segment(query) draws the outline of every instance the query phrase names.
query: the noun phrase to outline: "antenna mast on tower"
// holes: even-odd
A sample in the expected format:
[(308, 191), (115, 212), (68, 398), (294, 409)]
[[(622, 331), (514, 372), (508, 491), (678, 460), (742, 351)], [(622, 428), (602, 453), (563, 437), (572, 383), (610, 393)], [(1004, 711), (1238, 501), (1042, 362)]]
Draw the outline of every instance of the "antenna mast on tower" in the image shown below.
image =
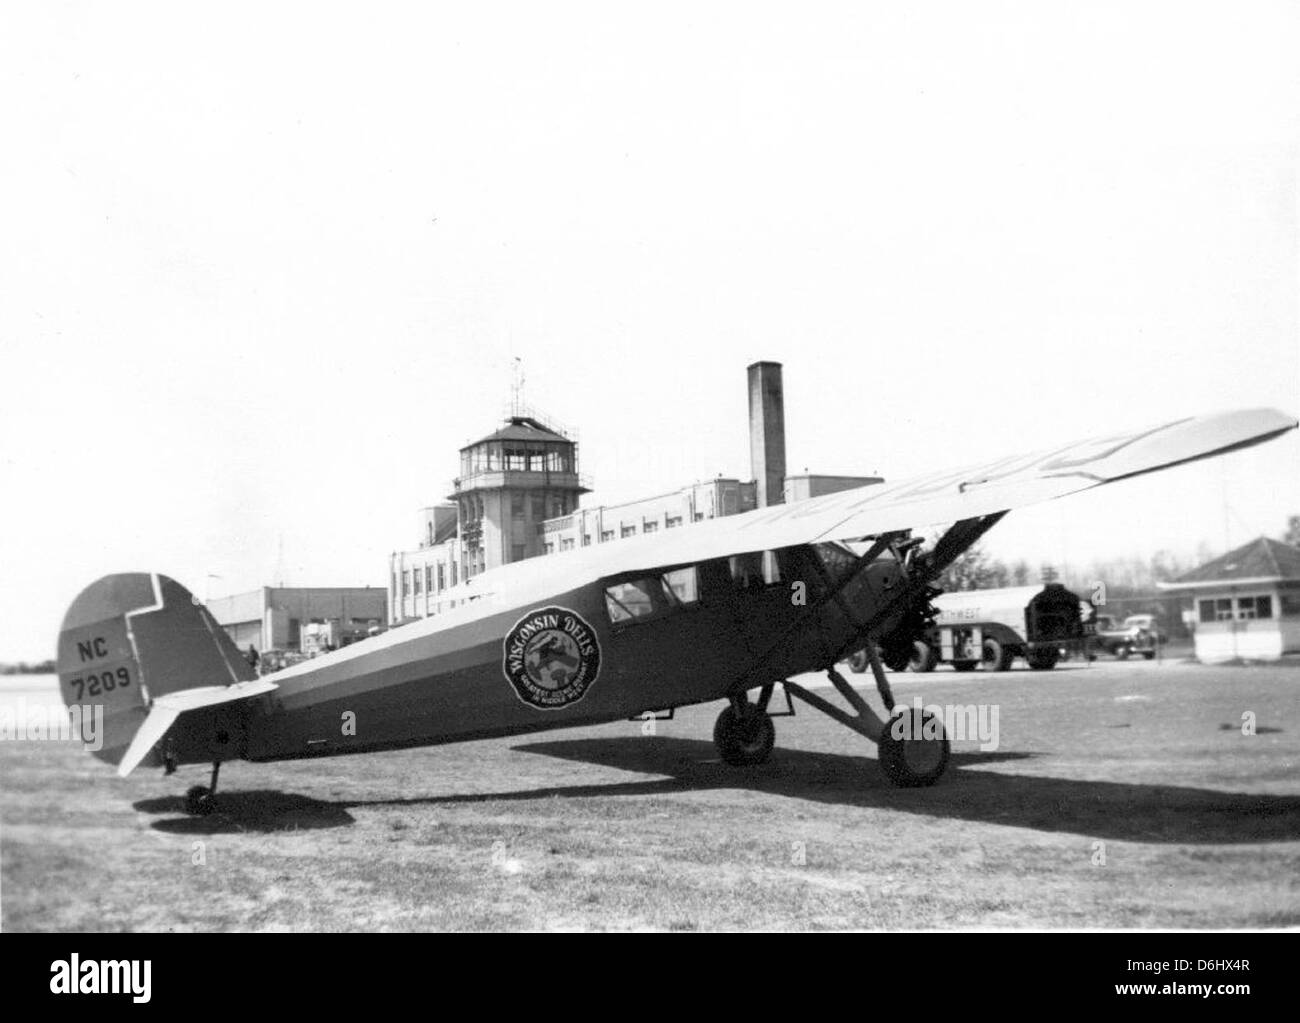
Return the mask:
[(522, 359), (517, 356), (513, 358), (511, 389), (511, 416), (516, 417), (524, 414), (523, 389), (525, 380), (523, 372)]

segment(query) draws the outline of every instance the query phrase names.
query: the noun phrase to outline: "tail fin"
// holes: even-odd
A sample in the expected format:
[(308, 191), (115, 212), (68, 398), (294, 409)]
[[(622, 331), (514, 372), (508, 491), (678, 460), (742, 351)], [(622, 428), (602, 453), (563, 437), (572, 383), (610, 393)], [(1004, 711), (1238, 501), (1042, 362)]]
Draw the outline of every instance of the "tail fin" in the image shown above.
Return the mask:
[[(186, 710), (244, 698), (274, 687), (273, 683), (235, 684), (253, 682), (256, 674), (212, 615), (182, 585), (165, 576), (146, 572), (105, 576), (82, 591), (65, 614), (59, 639), (57, 668), (64, 703), (69, 707), (81, 706), (83, 715), (103, 708), (102, 745), (95, 755), (110, 763), (121, 763), (124, 774), (141, 761), (156, 767), (162, 762), (153, 747), (177, 716)], [(178, 699), (181, 691), (217, 687), (220, 696), (194, 694), (189, 700)], [(142, 741), (132, 744), (138, 732)]]

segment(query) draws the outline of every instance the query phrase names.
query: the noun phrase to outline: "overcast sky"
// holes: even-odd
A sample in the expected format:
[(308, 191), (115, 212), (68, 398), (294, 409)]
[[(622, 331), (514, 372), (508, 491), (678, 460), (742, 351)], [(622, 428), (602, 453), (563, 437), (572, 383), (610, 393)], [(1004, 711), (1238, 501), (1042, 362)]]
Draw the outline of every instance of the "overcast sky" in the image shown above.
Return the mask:
[[(509, 399), (511, 359), (524, 359), (527, 400), (581, 431), (580, 468), (594, 478), (593, 505), (656, 493), (719, 474), (749, 478), (744, 366), (760, 358), (784, 362), (790, 469), (896, 477), (1199, 412), (1262, 405), (1300, 412), (1297, 291), (1298, 17), (1294, 3), (642, 4), (634, 15), (605, 4), (99, 4), (7, 3), (0, 12), (0, 496), (0, 660), (51, 656), (63, 609), (84, 585), (108, 571), (159, 569), (208, 597), (264, 585), (385, 585), (387, 554), (417, 543), (417, 510), (447, 495), (461, 444), (493, 430)], [(1036, 563), (1240, 543), (1300, 513), (1300, 442), (1294, 434), (1259, 449), (1013, 514), (988, 537), (991, 552)]]

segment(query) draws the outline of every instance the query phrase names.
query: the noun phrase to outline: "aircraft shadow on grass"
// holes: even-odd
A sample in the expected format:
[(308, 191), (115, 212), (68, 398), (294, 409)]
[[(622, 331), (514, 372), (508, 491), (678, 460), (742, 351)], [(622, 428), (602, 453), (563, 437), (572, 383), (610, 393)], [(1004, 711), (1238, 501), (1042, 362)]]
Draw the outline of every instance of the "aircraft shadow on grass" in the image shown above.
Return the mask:
[[(1300, 840), (1300, 797), (1225, 792), (1193, 787), (1069, 779), (978, 770), (987, 764), (1031, 760), (1038, 754), (1020, 752), (955, 753), (948, 774), (933, 788), (900, 789), (888, 784), (871, 757), (777, 748), (768, 764), (736, 769), (720, 763), (713, 745), (707, 741), (662, 737), (627, 736), (532, 742), (513, 747), (515, 751), (659, 776), (646, 779), (525, 788), (498, 792), (352, 801), (324, 801), (272, 790), (222, 793), (219, 811), (211, 816), (170, 818), (153, 823), (155, 829), (176, 833), (274, 832), (341, 827), (355, 822), (348, 810), (363, 807), (468, 804), (498, 801), (669, 795), (715, 789), (741, 789), (849, 807), (874, 808), (1122, 841), (1229, 845)], [(136, 802), (136, 809), (151, 813), (183, 813), (183, 801), (177, 796)]]
[(219, 811), (207, 816), (188, 816), (185, 811), (185, 800), (180, 796), (169, 796), (140, 800), (132, 805), (143, 813), (171, 815), (152, 824), (153, 829), (167, 833), (205, 835), (250, 832), (294, 832), (348, 826), (355, 822), (344, 804), (276, 790), (232, 790), (219, 793)]

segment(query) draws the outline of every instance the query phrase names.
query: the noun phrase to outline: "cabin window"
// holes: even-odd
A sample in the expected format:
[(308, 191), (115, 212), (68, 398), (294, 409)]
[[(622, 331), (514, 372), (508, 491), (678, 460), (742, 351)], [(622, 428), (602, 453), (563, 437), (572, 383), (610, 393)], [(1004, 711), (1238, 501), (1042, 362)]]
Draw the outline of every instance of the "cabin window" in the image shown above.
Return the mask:
[[(618, 623), (651, 616), (658, 610), (663, 610), (662, 584), (656, 577), (614, 584), (606, 589), (607, 608), (611, 622)], [(659, 597), (659, 604), (656, 608), (655, 596), (657, 590)]]
[(663, 580), (669, 594), (680, 604), (692, 604), (698, 601), (698, 589), (697, 569), (693, 566), (665, 573)]
[(662, 614), (698, 601), (698, 581), (696, 568), (691, 566), (656, 576), (615, 584), (606, 589), (607, 609), (611, 622), (616, 624), (639, 620)]
[(767, 586), (778, 584), (783, 580), (782, 564), (785, 559), (779, 557), (776, 551), (761, 551), (732, 556), (728, 560), (733, 583), (736, 588), (743, 591), (760, 590)]

